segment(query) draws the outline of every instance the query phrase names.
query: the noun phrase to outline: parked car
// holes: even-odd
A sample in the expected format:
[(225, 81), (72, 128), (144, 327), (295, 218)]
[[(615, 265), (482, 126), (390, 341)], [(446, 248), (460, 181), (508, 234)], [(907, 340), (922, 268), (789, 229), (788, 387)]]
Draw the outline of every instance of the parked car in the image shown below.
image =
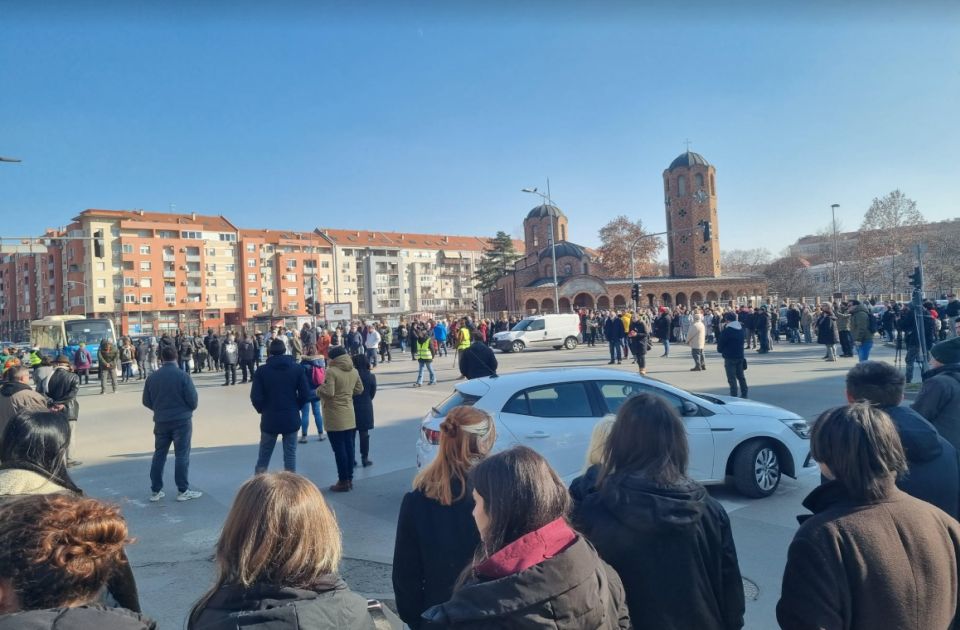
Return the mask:
[(422, 421), (416, 445), (418, 468), (426, 465), (436, 456), (439, 440), (439, 426), (448, 411), (457, 405), (473, 405), (490, 413), (497, 424), (496, 451), (518, 444), (526, 445), (543, 454), (562, 477), (570, 479), (581, 472), (592, 429), (601, 418), (614, 413), (631, 396), (645, 391), (664, 397), (683, 417), (690, 444), (689, 475), (703, 484), (721, 484), (730, 479), (739, 492), (750, 497), (765, 497), (775, 492), (783, 474), (795, 478), (803, 468), (814, 466), (809, 457), (809, 425), (797, 414), (769, 404), (726, 396), (688, 392), (652, 378), (604, 368), (560, 368), (512, 373), (497, 377), (476, 379), (457, 384), (452, 395), (428, 412)]
[(573, 349), (577, 348), (580, 331), (580, 319), (576, 314), (548, 314), (528, 317), (517, 323), (511, 330), (494, 334), (494, 343), (502, 352), (520, 352), (528, 348), (536, 348)]

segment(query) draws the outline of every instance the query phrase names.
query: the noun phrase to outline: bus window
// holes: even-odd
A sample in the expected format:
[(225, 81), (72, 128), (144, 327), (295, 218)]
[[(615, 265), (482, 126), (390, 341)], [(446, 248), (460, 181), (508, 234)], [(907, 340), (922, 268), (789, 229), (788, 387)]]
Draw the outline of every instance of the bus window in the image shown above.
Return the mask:
[(32, 343), (35, 347), (49, 351), (53, 351), (64, 346), (61, 333), (61, 324), (57, 323), (48, 325), (34, 326), (32, 329)]
[(84, 343), (88, 346), (98, 346), (103, 339), (107, 339), (111, 342), (115, 343), (114, 336), (110, 320), (85, 319), (85, 320), (67, 321), (63, 323), (66, 330), (68, 345), (77, 347), (80, 343)]

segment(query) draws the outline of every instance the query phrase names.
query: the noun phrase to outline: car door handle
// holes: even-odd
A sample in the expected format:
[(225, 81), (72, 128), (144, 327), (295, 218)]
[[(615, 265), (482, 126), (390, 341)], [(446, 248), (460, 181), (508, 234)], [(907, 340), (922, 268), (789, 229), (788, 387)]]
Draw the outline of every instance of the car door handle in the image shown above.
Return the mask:
[(550, 434), (543, 431), (534, 431), (534, 432), (526, 434), (525, 438), (532, 439), (539, 439), (546, 438), (550, 437)]

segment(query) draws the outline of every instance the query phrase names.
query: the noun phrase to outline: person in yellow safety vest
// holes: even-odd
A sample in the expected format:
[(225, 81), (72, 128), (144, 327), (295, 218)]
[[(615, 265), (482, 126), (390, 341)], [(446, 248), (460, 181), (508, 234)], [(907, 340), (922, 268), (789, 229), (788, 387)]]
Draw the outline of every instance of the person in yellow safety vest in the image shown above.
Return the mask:
[(465, 320), (464, 320), (458, 330), (458, 338), (457, 351), (465, 351), (471, 344), (471, 336), (470, 331)]
[(434, 385), (436, 382), (436, 376), (432, 367), (433, 353), (431, 344), (433, 340), (422, 326), (418, 326), (415, 331), (414, 346), (414, 350), (419, 366), (417, 379), (413, 386), (418, 387), (422, 386), (423, 374), (425, 366), (429, 374), (429, 380), (428, 385)]
[(620, 319), (624, 329), (624, 334), (622, 338), (623, 352), (623, 356), (626, 357), (630, 355), (628, 334), (630, 330), (632, 319), (632, 315), (630, 311), (626, 311), (621, 315)]
[(38, 349), (32, 349), (29, 356), (28, 363), (29, 367), (35, 367), (39, 366), (42, 361), (42, 357), (41, 357)]

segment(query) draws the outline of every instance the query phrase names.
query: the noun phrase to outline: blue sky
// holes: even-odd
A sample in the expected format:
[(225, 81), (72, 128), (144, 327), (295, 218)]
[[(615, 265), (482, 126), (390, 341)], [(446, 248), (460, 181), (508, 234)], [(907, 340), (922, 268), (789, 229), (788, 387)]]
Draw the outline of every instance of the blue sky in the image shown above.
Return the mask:
[(569, 215), (571, 240), (595, 246), (598, 227), (619, 213), (642, 219), (651, 229), (663, 229), (662, 170), (681, 152), (686, 139), (717, 168), (721, 244), (724, 249), (764, 246), (774, 251), (829, 224), (830, 203), (841, 204), (839, 219), (855, 229), (872, 198), (900, 187), (930, 220), (960, 216), (957, 200), (960, 90), (960, 3), (794, 2), (803, 9), (769, 8), (779, 3), (450, 2), (274, 3), (56, 3), (0, 3), (0, 154), (22, 158), (22, 164), (0, 164), (1, 232), (33, 233), (62, 224), (86, 207), (192, 211), (225, 215), (242, 227), (310, 229), (316, 226), (478, 234), (519, 230), (523, 216), (538, 200), (519, 189), (551, 181), (554, 200)]

